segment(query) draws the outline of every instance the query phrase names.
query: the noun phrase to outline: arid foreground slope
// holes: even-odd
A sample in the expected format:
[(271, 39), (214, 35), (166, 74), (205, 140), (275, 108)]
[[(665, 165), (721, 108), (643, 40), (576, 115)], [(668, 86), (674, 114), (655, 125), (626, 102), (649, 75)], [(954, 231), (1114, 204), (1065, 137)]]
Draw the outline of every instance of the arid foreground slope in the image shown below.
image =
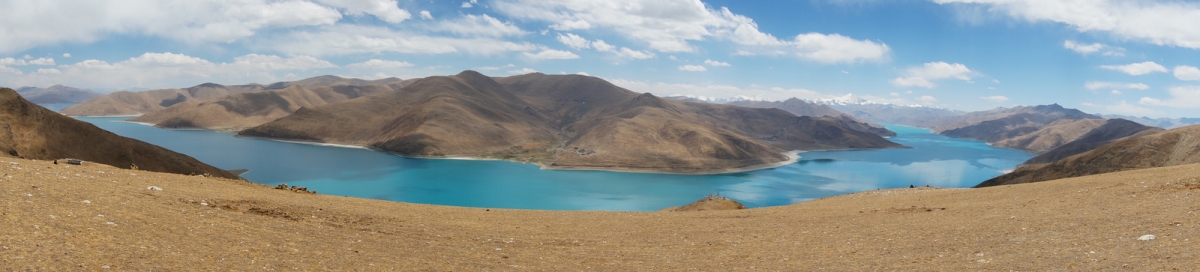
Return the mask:
[[(1077, 270), (1195, 271), (1200, 265), (1200, 221), (1200, 165), (1194, 164), (1029, 184), (972, 189), (903, 189), (865, 192), (780, 207), (727, 211), (683, 212), (557, 212), (432, 206), (290, 192), (239, 181), (126, 170), (100, 165), (71, 166), (0, 157), (0, 267), (17, 270), (269, 270), (369, 270), (382, 271), (457, 270), (597, 270), (608, 271), (713, 270), (982, 270)], [(1157, 237), (1152, 240), (1137, 240), (1147, 234)]]

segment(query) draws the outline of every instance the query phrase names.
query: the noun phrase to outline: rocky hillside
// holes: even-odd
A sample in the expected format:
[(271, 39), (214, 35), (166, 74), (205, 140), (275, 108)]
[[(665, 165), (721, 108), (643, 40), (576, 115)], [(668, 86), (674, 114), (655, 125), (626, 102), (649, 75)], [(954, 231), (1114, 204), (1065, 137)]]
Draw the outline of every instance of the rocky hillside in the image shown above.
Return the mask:
[(649, 94), (634, 93), (597, 78), (577, 75), (553, 75), (535, 74), (493, 79), (471, 70), (454, 76), (422, 78), (397, 91), (299, 110), (295, 114), (238, 133), (247, 136), (360, 145), (408, 156), (461, 156), (502, 158), (536, 162), (552, 168), (635, 170), (642, 171), (699, 172), (766, 165), (789, 160), (783, 151), (809, 149), (881, 148), (900, 146), (873, 134), (850, 129), (824, 118), (799, 117), (779, 109), (758, 109), (663, 99)]
[[(1138, 169), (1188, 164), (1200, 162), (1200, 126), (1189, 126), (1136, 137), (1130, 137), (1103, 145), (1091, 150), (1045, 164), (1031, 164), (1020, 167), (1012, 172), (983, 182), (978, 187), (1026, 183)], [(1139, 133), (1134, 130), (1125, 130), (1120, 134)], [(1097, 138), (1109, 138), (1113, 137), (1103, 135)], [(1039, 161), (1047, 161), (1051, 159), (1039, 159)], [(1077, 149), (1088, 149), (1084, 146)]]
[(30, 87), (24, 87), (16, 89), (16, 92), (31, 102), (39, 104), (62, 103), (80, 103), (94, 98), (101, 95), (88, 89), (81, 89), (59, 85), (55, 85), (46, 88)]
[(140, 141), (123, 137), (98, 128), (93, 125), (67, 117), (36, 105), (22, 98), (12, 89), (2, 88), (0, 92), (0, 155), (30, 159), (49, 160), (73, 158), (125, 168), (130, 168), (135, 165), (141, 169), (151, 171), (184, 174), (208, 174), (219, 177), (236, 178), (238, 177), (228, 172), (200, 162), (188, 156)]
[(383, 85), (402, 81), (396, 78), (389, 78), (371, 81), (356, 79), (350, 79), (333, 76), (320, 76), (302, 80), (289, 82), (279, 82), (267, 85), (256, 84), (236, 85), (229, 86), (211, 83), (207, 83), (184, 89), (166, 89), (137, 92), (121, 91), (98, 97), (76, 105), (63, 109), (62, 113), (69, 116), (119, 116), (148, 114), (184, 102), (202, 102), (214, 100), (228, 95), (285, 89), (292, 86), (307, 87), (353, 86)]
[(351, 99), (373, 94), (394, 91), (403, 86), (401, 82), (387, 85), (347, 85), (308, 87), (293, 84), (283, 89), (250, 93), (233, 94), (207, 101), (190, 101), (176, 104), (164, 109), (148, 113), (132, 119), (129, 121), (153, 124), (158, 127), (171, 128), (198, 128), (235, 131), (259, 125), (289, 115), (303, 107), (312, 107)]

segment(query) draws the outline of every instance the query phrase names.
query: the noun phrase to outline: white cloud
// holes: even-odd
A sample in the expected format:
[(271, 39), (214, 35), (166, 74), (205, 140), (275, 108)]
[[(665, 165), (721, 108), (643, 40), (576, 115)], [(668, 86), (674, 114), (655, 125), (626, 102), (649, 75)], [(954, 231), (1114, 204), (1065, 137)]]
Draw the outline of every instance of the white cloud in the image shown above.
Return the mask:
[(0, 82), (9, 82), (24, 86), (45, 86), (57, 84), (95, 88), (129, 88), (133, 87), (162, 88), (190, 86), (206, 82), (222, 82), (228, 84), (240, 84), (253, 82), (266, 83), (278, 81), (281, 72), (286, 73), (293, 71), (312, 71), (338, 67), (330, 62), (308, 56), (279, 57), (281, 56), (252, 54), (236, 57), (232, 62), (216, 63), (201, 58), (168, 52), (160, 53), (151, 52), (113, 63), (91, 59), (71, 64), (60, 65), (55, 68), (43, 68), (26, 76), (10, 77), (0, 74)]
[(892, 92), (888, 94), (893, 97), (897, 97), (901, 95), (900, 94), (896, 92)]
[(1010, 99), (1004, 96), (985, 96), (987, 97), (982, 97), (982, 99), (991, 101), (999, 103), (1001, 103), (1005, 102), (1009, 100)]
[(535, 54), (527, 52), (525, 52), (521, 55), (532, 60), (554, 60), (577, 59), (581, 57), (569, 51), (564, 51), (547, 49)]
[(717, 61), (711, 60), (706, 60), (703, 62), (707, 65), (715, 67), (728, 67), (732, 65), (728, 64), (730, 63)]
[(758, 55), (755, 53), (743, 50), (739, 50), (734, 53), (733, 54), (733, 55), (740, 56), (753, 56)]
[(20, 71), (20, 70), (3, 65), (0, 65), (0, 73), (7, 73), (12, 74), (21, 75), (24, 73)]
[(1103, 65), (1099, 68), (1118, 71), (1135, 76), (1158, 72), (1168, 72), (1168, 70), (1163, 66), (1151, 61), (1146, 61), (1148, 62), (1135, 63), (1124, 65)]
[(356, 68), (392, 68), (411, 67), (416, 66), (413, 64), (405, 61), (405, 62), (389, 60), (372, 59), (359, 63), (355, 63), (347, 65), (347, 67)]
[(1075, 28), (1078, 32), (1099, 32), (1111, 34), (1124, 39), (1140, 41), (1163, 46), (1176, 46), (1195, 49), (1200, 49), (1200, 28), (1193, 27), (1200, 24), (1200, 3), (1173, 1), (1117, 1), (1111, 0), (1077, 1), (1011, 0), (932, 0), (940, 4), (984, 5), (989, 7), (988, 11), (998, 13), (1033, 22), (1046, 21), (1065, 24)]
[(523, 69), (507, 71), (510, 74), (519, 75), (524, 74), (537, 73), (538, 71), (528, 68), (521, 68)]
[(1081, 54), (1085, 55), (1097, 52), (1104, 48), (1104, 45), (1099, 43), (1087, 44), (1079, 44), (1074, 41), (1070, 40), (1066, 40), (1064, 43), (1064, 48), (1069, 49)]
[(886, 44), (865, 40), (857, 40), (837, 34), (807, 33), (798, 35), (790, 40), (781, 40), (770, 34), (761, 32), (757, 24), (751, 18), (733, 13), (727, 8), (715, 9), (698, 0), (642, 0), (608, 1), (571, 0), (553, 1), (526, 0), (498, 0), (493, 6), (502, 13), (514, 18), (521, 18), (550, 23), (550, 28), (562, 31), (580, 29), (601, 28), (615, 32), (628, 40), (642, 42), (652, 50), (665, 53), (682, 52), (696, 52), (696, 48), (691, 42), (714, 40), (729, 41), (747, 48), (738, 51), (750, 54), (754, 51), (769, 52), (780, 51), (803, 59), (826, 63), (843, 63), (885, 59), (890, 50)]
[(857, 40), (844, 36), (836, 34), (827, 35), (818, 33), (799, 34), (790, 45), (796, 48), (795, 54), (801, 58), (824, 63), (846, 63), (871, 60), (881, 60), (887, 57), (890, 49), (886, 44), (863, 40)]
[(1141, 83), (1131, 83), (1109, 82), (1088, 82), (1084, 85), (1087, 90), (1113, 89), (1129, 89), (1146, 90), (1150, 88), (1148, 85)]
[(1113, 105), (1098, 105), (1091, 103), (1083, 102), (1081, 105), (1092, 108), (1097, 108), (1107, 113), (1116, 114), (1135, 116), (1146, 116), (1158, 114), (1159, 112), (1155, 110), (1138, 106), (1133, 104), (1130, 104), (1124, 100), (1123, 100)]
[(613, 51), (616, 47), (612, 45), (608, 44), (602, 40), (597, 40), (593, 42), (592, 43), (592, 47), (593, 47), (598, 51), (605, 52), (609, 52)]
[[(38, 46), (72, 42), (87, 43), (99, 40), (112, 33), (131, 35), (144, 35), (191, 43), (200, 42), (231, 42), (251, 36), (264, 29), (327, 25), (336, 23), (343, 16), (338, 10), (307, 1), (291, 0), (278, 1), (264, 0), (165, 1), (145, 0), (99, 0), (82, 2), (70, 1), (0, 1), (0, 25), (4, 26), (0, 31), (0, 53), (18, 51)], [(45, 18), (72, 18), (69, 20), (45, 20)]]
[(1110, 93), (1114, 95), (1121, 95), (1122, 93), (1121, 91), (1117, 90), (1113, 89), (1115, 90), (1111, 90)]
[(69, 53), (64, 53), (63, 52), (62, 57), (66, 58), (70, 58), (72, 55)]
[(460, 7), (463, 8), (472, 8), (473, 6), (473, 4), (469, 2), (463, 2)]
[(585, 49), (590, 47), (590, 43), (587, 39), (575, 34), (570, 33), (566, 33), (566, 35), (560, 34), (556, 38), (559, 42), (572, 48), (577, 50), (581, 49)]
[(434, 29), (453, 33), (466, 36), (500, 37), (509, 36), (514, 36), (527, 34), (523, 31), (512, 22), (505, 22), (485, 14), (483, 15), (472, 15), (468, 14), (456, 20), (450, 21), (444, 21), (440, 24), (434, 27)]
[(935, 102), (938, 101), (937, 99), (931, 96), (926, 95), (918, 98), (918, 100), (926, 104), (930, 104)]
[(1102, 55), (1116, 57), (1124, 56), (1125, 49), (1120, 47), (1114, 47), (1100, 43), (1084, 44), (1079, 43), (1072, 40), (1066, 40), (1064, 43), (1064, 48), (1069, 49), (1085, 56), (1094, 53), (1103, 51)]
[(430, 12), (427, 10), (423, 10), (419, 12), (420, 16), (420, 18), (426, 20), (430, 20), (434, 19)]
[(907, 69), (902, 77), (898, 77), (892, 80), (892, 84), (902, 87), (916, 87), (933, 88), (938, 86), (931, 81), (942, 79), (956, 79), (970, 82), (972, 78), (978, 74), (978, 73), (971, 70), (962, 64), (956, 63), (952, 64), (944, 62), (931, 62), (919, 67), (911, 67)]
[(43, 58), (33, 59), (30, 56), (26, 55), (24, 59), (17, 59), (9, 57), (7, 58), (0, 58), (0, 65), (17, 66), (35, 65), (50, 66), (55, 65), (55, 60), (51, 58)]
[(298, 31), (267, 39), (254, 45), (255, 49), (276, 51), (291, 55), (310, 55), (314, 56), (355, 54), (362, 53), (381, 53), (390, 52), (412, 54), (439, 54), (465, 52), (474, 55), (494, 55), (507, 52), (536, 50), (538, 46), (528, 43), (517, 43), (484, 37), (466, 38), (439, 37), (422, 35), (388, 29), (383, 27), (378, 27), (347, 25), (326, 26), (312, 31)]
[(346, 15), (351, 15), (356, 16), (364, 14), (370, 14), (386, 22), (396, 24), (400, 23), (412, 17), (411, 13), (404, 9), (399, 8), (396, 0), (317, 0), (317, 2), (344, 10)]
[(717, 84), (686, 84), (638, 81), (619, 79), (608, 79), (612, 84), (640, 93), (652, 93), (659, 96), (671, 96), (678, 95), (698, 97), (712, 97), (721, 98), (730, 97), (734, 94), (761, 99), (782, 101), (794, 97), (802, 99), (818, 99), (835, 97), (830, 95), (825, 95), (815, 91), (798, 88), (782, 88), (778, 87), (768, 88), (753, 86), (746, 88), (729, 85)]
[(682, 65), (684, 66), (680, 66), (677, 68), (681, 71), (700, 72), (707, 71), (707, 70), (704, 66), (698, 65)]
[(1175, 67), (1173, 74), (1176, 78), (1180, 80), (1191, 81), (1195, 81), (1200, 80), (1200, 68), (1195, 67), (1191, 66), (1181, 65)]
[(1168, 90), (1168, 94), (1171, 96), (1169, 99), (1163, 100), (1147, 97), (1140, 98), (1139, 104), (1151, 106), (1162, 106), (1180, 108), (1200, 108), (1200, 86), (1182, 86), (1178, 87), (1173, 87)]
[(591, 76), (591, 75), (585, 72), (581, 72), (583, 71), (576, 73), (578, 75)]

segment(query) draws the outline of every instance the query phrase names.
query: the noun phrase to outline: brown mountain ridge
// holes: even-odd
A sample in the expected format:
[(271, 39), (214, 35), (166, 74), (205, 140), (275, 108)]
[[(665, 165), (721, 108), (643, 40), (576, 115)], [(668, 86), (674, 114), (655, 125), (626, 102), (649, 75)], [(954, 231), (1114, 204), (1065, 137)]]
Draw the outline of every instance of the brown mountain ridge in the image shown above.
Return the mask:
[(482, 157), (511, 159), (538, 163), (550, 168), (685, 172), (701, 172), (761, 166), (788, 161), (784, 151), (797, 150), (900, 147), (876, 135), (846, 128), (827, 118), (799, 117), (779, 109), (758, 109), (670, 100), (626, 90), (598, 78), (576, 75), (545, 75), (539, 73), (499, 78), (491, 78), (473, 71), (466, 71), (454, 76), (439, 76), (420, 79), (398, 90), (320, 106), (302, 108), (293, 114), (238, 133), (244, 136), (358, 145), (407, 156), (432, 157)]
[(124, 168), (129, 168), (134, 165), (143, 170), (182, 174), (207, 174), (219, 177), (237, 179), (236, 175), (198, 161), (191, 157), (140, 141), (116, 135), (87, 123), (54, 112), (32, 103), (19, 96), (14, 90), (0, 87), (0, 156), (10, 156), (28, 159), (47, 160), (74, 158)]

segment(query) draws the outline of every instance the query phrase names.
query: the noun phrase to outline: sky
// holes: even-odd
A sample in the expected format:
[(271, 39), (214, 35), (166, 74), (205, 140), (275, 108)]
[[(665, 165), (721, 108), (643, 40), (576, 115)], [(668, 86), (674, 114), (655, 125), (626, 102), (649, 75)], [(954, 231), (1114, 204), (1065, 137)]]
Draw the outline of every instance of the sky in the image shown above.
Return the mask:
[(1153, 0), (923, 0), (702, 1), (698, 0), (475, 0), (453, 1), (407, 0), (101, 0), (91, 1), (11, 0), (0, 2), (0, 87), (64, 85), (101, 91), (182, 88), (209, 82), (228, 85), (288, 81), (326, 74), (365, 79), (396, 77), (404, 79), (453, 74), (470, 69), (492, 76), (508, 76), (536, 72), (548, 74), (583, 74), (602, 78), (627, 89), (664, 96), (686, 95), (716, 98), (745, 97), (770, 100), (835, 98), (849, 94), (877, 102), (970, 110), (1055, 103), (1093, 113), (1159, 117), (1200, 117), (1200, 2)]

